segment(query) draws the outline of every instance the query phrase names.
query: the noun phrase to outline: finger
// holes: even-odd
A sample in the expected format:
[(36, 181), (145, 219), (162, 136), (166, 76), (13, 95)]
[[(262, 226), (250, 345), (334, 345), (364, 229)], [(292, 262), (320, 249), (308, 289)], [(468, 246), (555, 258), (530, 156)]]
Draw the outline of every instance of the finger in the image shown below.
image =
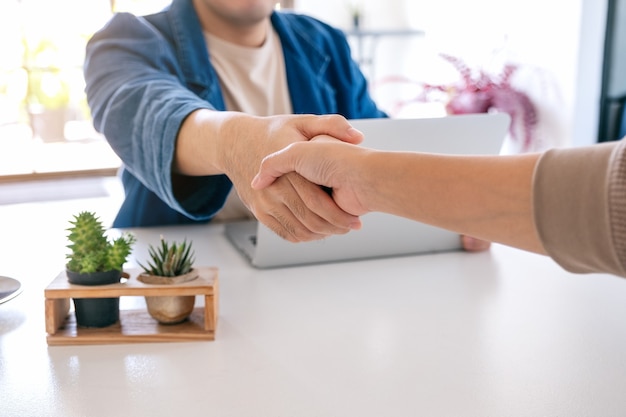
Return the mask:
[(329, 236), (326, 234), (320, 234), (312, 232), (303, 226), (293, 215), (287, 206), (281, 205), (279, 206), (275, 206), (271, 212), (267, 212), (262, 216), (257, 217), (260, 221), (282, 238), (294, 243), (324, 239)]
[(257, 216), (257, 219), (267, 227), (279, 236), (284, 239), (291, 242), (298, 242), (294, 235), (290, 232), (289, 228), (280, 223), (276, 218), (270, 215), (266, 214), (262, 216)]
[[(307, 241), (329, 236), (335, 234), (344, 234), (350, 231), (350, 225), (359, 220), (353, 216), (342, 211), (328, 195), (319, 186), (312, 184), (297, 174), (292, 173), (283, 177), (269, 189), (275, 198), (280, 201), (280, 205), (275, 202), (269, 207), (269, 213), (286, 228), (296, 241)], [(332, 224), (319, 215), (307, 202), (313, 202), (317, 198), (324, 198), (327, 204), (320, 209), (320, 213), (332, 213), (330, 217), (334, 217), (339, 225)], [(318, 201), (317, 206), (321, 206)], [(302, 196), (306, 196), (303, 200)]]
[[(331, 232), (323, 232), (328, 229), (318, 225), (311, 227), (307, 225), (316, 223), (310, 219), (316, 215), (312, 215), (286, 176), (275, 183), (272, 187), (265, 191), (261, 191), (262, 197), (258, 201), (262, 203), (254, 208), (255, 217), (284, 239), (294, 242), (317, 240), (327, 237)], [(300, 219), (303, 218), (309, 218), (308, 224), (304, 224)], [(317, 230), (322, 231), (322, 233), (318, 233)], [(321, 224), (322, 220), (317, 220)]]
[(478, 252), (487, 250), (491, 247), (491, 242), (483, 240), (468, 236), (463, 235), (461, 237), (463, 249), (469, 252)]
[(325, 134), (349, 143), (358, 144), (363, 141), (364, 135), (360, 131), (353, 127), (345, 117), (338, 115), (312, 116), (308, 118), (299, 118), (299, 127), (305, 136), (309, 138), (320, 135)]
[(292, 144), (281, 150), (266, 156), (261, 162), (259, 171), (254, 177), (251, 183), (251, 187), (256, 190), (260, 190), (265, 188), (272, 184), (276, 179), (289, 172), (295, 171), (298, 152), (295, 146), (297, 144)]
[(344, 234), (354, 229), (358, 229), (362, 226), (359, 217), (346, 212), (338, 206), (328, 193), (319, 186), (311, 183), (298, 174), (293, 173), (284, 176), (292, 185), (295, 194), (289, 194), (288, 198), (292, 199), (286, 204), (291, 208), (294, 215), (307, 229), (315, 233), (328, 234)]

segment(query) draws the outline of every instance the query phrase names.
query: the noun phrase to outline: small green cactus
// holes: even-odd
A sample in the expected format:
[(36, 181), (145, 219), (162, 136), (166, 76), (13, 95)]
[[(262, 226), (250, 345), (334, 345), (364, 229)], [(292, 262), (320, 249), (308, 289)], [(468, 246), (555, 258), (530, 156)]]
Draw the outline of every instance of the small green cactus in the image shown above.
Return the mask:
[(71, 251), (67, 256), (68, 261), (66, 265), (67, 270), (79, 273), (85, 273), (102, 272), (112, 270), (121, 270), (129, 255), (136, 240), (132, 234), (126, 233), (116, 239), (109, 241), (106, 236), (106, 232), (99, 218), (92, 212), (83, 211), (73, 217), (70, 223), (72, 227), (68, 228), (69, 233), (68, 238), (71, 244), (67, 246)]
[(194, 263), (194, 253), (191, 249), (193, 244), (185, 240), (179, 244), (175, 242), (169, 243), (161, 236), (161, 247), (155, 248), (150, 244), (149, 249), (150, 260), (146, 266), (139, 264), (146, 274), (166, 277), (173, 277), (183, 275), (191, 271)]

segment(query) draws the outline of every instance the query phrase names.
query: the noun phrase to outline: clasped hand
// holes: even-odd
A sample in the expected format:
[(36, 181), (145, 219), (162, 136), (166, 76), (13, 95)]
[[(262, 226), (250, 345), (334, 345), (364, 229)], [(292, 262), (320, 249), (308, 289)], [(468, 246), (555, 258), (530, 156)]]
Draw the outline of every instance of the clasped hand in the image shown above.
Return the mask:
[[(250, 184), (258, 169), (262, 158), (293, 143), (302, 143), (320, 135), (327, 135), (351, 144), (360, 143), (363, 135), (351, 127), (347, 120), (340, 116), (289, 115), (266, 118), (256, 118), (246, 119), (244, 127), (241, 123), (232, 123), (224, 135), (233, 139), (229, 143), (223, 145), (224, 171), (232, 181), (241, 199), (258, 220), (285, 239), (294, 242), (317, 240), (335, 234), (343, 234), (361, 226), (359, 216), (341, 209), (331, 197), (319, 186), (295, 172), (286, 173), (262, 189), (253, 189)], [(243, 135), (249, 136), (245, 140), (241, 140)]]
[[(295, 142), (264, 158), (259, 171), (252, 181), (252, 189), (263, 190), (272, 186), (287, 176), (297, 173), (312, 183), (332, 188), (332, 204), (326, 197), (319, 201), (320, 207), (335, 205), (346, 213), (355, 216), (360, 216), (385, 205), (376, 200), (395, 197), (393, 196), (382, 196), (376, 190), (376, 183), (380, 176), (389, 174), (376, 166), (375, 158), (371, 158), (377, 151), (347, 143), (328, 135), (321, 135), (306, 141)], [(465, 251), (483, 251), (490, 248), (490, 242), (461, 234), (460, 238)], [(360, 223), (353, 223), (351, 228), (356, 229), (360, 227)]]

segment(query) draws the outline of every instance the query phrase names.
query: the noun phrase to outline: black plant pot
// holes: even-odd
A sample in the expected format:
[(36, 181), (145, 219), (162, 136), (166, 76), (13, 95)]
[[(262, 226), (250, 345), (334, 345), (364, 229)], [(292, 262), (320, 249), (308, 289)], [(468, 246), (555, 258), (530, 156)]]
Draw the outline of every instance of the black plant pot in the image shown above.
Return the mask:
[[(73, 298), (77, 325), (81, 327), (94, 327), (99, 328), (108, 326), (117, 323), (119, 319), (119, 297), (115, 298)], [(114, 270), (110, 271), (91, 273), (77, 273), (72, 271), (66, 270), (66, 274), (70, 283), (80, 285), (103, 285), (119, 283), (122, 275), (121, 271)]]

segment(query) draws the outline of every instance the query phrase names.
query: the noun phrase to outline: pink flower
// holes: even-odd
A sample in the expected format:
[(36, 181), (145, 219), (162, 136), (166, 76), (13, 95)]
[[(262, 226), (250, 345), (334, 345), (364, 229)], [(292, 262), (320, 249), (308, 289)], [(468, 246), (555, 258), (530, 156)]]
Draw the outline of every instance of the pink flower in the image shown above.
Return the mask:
[[(445, 101), (446, 111), (451, 114), (485, 113), (491, 111), (499, 111), (508, 113), (511, 117), (510, 135), (513, 140), (521, 141), (520, 150), (525, 151), (532, 149), (535, 141), (535, 132), (538, 121), (537, 109), (528, 95), (512, 86), (511, 81), (512, 76), (518, 71), (519, 66), (514, 64), (506, 64), (500, 73), (495, 75), (488, 73), (481, 69), (476, 71), (468, 67), (460, 58), (449, 55), (441, 54), (442, 58), (451, 63), (460, 74), (460, 80), (450, 84), (432, 84), (417, 82), (422, 88), (420, 93), (415, 98), (397, 103), (397, 109), (413, 102)], [(416, 82), (400, 77), (390, 77), (382, 82)]]

